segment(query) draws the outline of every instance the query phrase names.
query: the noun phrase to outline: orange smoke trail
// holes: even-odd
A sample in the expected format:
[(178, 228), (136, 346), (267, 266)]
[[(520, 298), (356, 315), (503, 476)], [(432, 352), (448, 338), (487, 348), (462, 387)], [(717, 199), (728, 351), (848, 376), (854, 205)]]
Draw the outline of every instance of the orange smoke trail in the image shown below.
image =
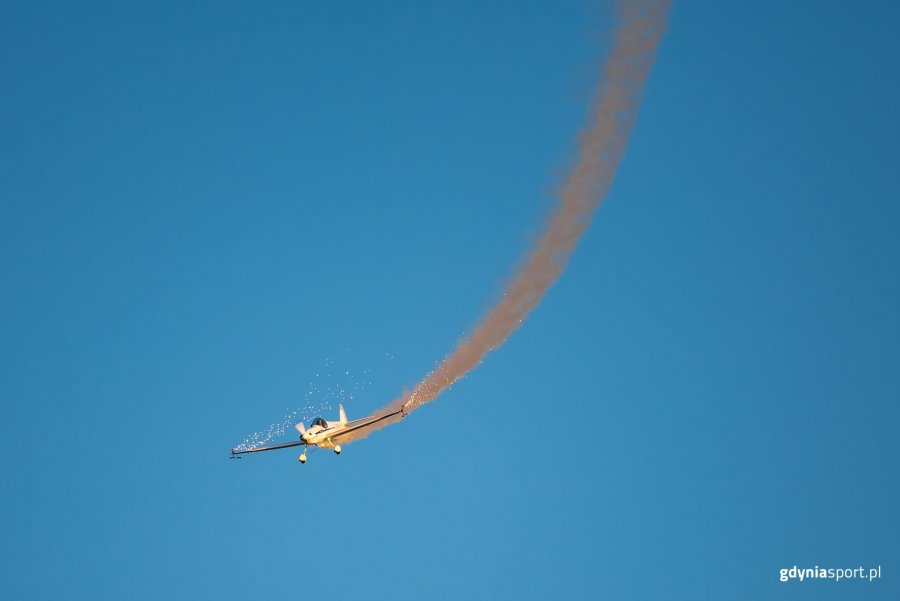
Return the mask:
[[(409, 412), (432, 400), (478, 365), (488, 353), (500, 346), (513, 333), (559, 277), (597, 207), (608, 194), (636, 118), (646, 80), (666, 28), (669, 4), (667, 0), (636, 1), (622, 0), (618, 7), (620, 23), (616, 30), (614, 46), (604, 65), (599, 89), (591, 111), (588, 125), (579, 138), (578, 160), (559, 191), (560, 203), (546, 224), (543, 234), (506, 290), (500, 303), (491, 309), (468, 338), (461, 341), (453, 352), (408, 393), (396, 399), (377, 413), (382, 414), (405, 407)], [(383, 421), (371, 429), (350, 435), (347, 441), (363, 437), (397, 419)]]

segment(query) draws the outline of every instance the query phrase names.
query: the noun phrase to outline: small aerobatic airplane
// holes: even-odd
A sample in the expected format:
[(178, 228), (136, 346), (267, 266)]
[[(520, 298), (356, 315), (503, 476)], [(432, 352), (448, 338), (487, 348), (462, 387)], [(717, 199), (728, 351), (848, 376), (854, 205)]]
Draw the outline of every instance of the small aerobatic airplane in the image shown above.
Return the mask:
[(341, 447), (339, 443), (344, 436), (354, 431), (367, 427), (384, 420), (399, 415), (406, 418), (407, 413), (404, 407), (397, 411), (376, 417), (372, 416), (348, 422), (343, 406), (339, 404), (339, 421), (328, 421), (320, 417), (314, 419), (307, 429), (302, 422), (295, 425), (301, 437), (300, 441), (243, 450), (231, 449), (231, 458), (240, 458), (239, 456), (245, 454), (299, 446), (305, 446), (298, 458), (301, 463), (305, 463), (307, 459), (306, 448), (310, 446), (334, 450), (335, 454), (341, 454)]

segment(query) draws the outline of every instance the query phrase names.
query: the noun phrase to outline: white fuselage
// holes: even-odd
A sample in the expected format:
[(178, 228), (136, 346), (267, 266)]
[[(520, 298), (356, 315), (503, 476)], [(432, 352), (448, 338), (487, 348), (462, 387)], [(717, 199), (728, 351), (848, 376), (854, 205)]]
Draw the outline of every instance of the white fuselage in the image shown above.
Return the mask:
[(305, 432), (301, 434), (301, 438), (309, 445), (313, 445), (322, 448), (332, 449), (335, 445), (331, 438), (340, 432), (346, 424), (339, 422), (326, 421), (328, 427), (323, 427), (319, 425), (315, 425), (307, 428)]

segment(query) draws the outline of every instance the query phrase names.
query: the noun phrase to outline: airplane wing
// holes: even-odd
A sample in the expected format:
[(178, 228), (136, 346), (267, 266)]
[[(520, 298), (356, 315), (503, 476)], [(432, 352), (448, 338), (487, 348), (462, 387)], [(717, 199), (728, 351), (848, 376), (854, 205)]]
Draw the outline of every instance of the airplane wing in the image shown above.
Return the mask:
[[(403, 407), (400, 410), (380, 416), (376, 417), (363, 418), (349, 423), (348, 426), (327, 437), (337, 439), (349, 433), (401, 414), (404, 418), (407, 413)], [(301, 441), (292, 442), (244, 450), (239, 451), (235, 449), (231, 449), (231, 456), (235, 457), (239, 455), (250, 453), (260, 452), (285, 448), (307, 445), (306, 441)]]
[(240, 455), (242, 454), (259, 452), (304, 445), (307, 443), (303, 441), (295, 441), (297, 442), (292, 442), (269, 446), (255, 448), (239, 451), (232, 449), (231, 452), (232, 456)]
[(406, 417), (406, 410), (401, 408), (400, 410), (377, 417), (364, 418), (359, 420), (355, 420), (346, 427), (334, 433), (330, 438), (338, 438), (356, 430), (367, 427), (384, 420), (401, 414)]

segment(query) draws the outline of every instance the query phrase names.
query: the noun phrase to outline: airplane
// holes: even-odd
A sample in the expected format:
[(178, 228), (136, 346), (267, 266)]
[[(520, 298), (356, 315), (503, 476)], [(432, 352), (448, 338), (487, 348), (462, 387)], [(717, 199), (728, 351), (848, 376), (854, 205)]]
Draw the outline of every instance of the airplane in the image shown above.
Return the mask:
[(320, 448), (331, 449), (339, 455), (342, 449), (338, 439), (356, 430), (367, 427), (394, 416), (401, 415), (401, 419), (407, 416), (407, 412), (405, 406), (399, 410), (388, 414), (376, 417), (372, 416), (352, 421), (348, 420), (343, 406), (339, 404), (339, 421), (329, 421), (319, 417), (315, 418), (307, 429), (301, 421), (295, 425), (302, 439), (298, 441), (244, 450), (231, 449), (231, 459), (240, 459), (243, 454), (253, 453), (300, 446), (305, 446), (298, 459), (304, 465), (307, 459), (306, 451), (309, 446), (315, 446)]

